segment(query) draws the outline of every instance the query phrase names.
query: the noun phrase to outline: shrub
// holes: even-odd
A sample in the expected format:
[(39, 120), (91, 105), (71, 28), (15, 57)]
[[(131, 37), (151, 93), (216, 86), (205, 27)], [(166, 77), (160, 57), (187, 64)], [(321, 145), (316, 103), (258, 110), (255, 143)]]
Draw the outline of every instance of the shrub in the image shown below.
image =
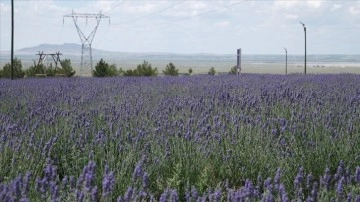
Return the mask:
[(25, 71), (25, 75), (28, 77), (32, 77), (36, 75), (37, 74), (46, 74), (46, 68), (44, 64), (36, 64), (34, 60), (34, 64), (31, 66)]
[(237, 73), (237, 66), (233, 66), (229, 72), (229, 74), (231, 74), (236, 75)]
[(176, 69), (176, 68), (174, 64), (173, 63), (169, 63), (166, 67), (166, 68), (164, 71), (163, 69), (163, 73), (168, 76), (178, 76), (179, 73), (177, 72), (180, 70)]
[(126, 76), (157, 76), (158, 72), (157, 68), (153, 68), (150, 62), (149, 64), (148, 61), (144, 61), (143, 64), (139, 64), (135, 70), (126, 70), (123, 75)]
[(96, 77), (107, 77), (116, 76), (117, 74), (116, 65), (114, 64), (110, 65), (107, 63), (102, 59), (96, 64), (95, 69), (93, 72), (93, 76)]
[(192, 67), (191, 69), (190, 67), (188, 71), (188, 72), (190, 76), (193, 72)]
[[(25, 74), (25, 73), (22, 69), (22, 64), (20, 59), (14, 58), (13, 63), (13, 77), (16, 78), (23, 78)], [(3, 69), (0, 73), (0, 78), (2, 77), (7, 78), (11, 78), (11, 63), (7, 63), (3, 68)]]
[(62, 60), (61, 63), (62, 68), (58, 70), (57, 74), (63, 74), (67, 76), (67, 77), (71, 77), (75, 75), (76, 72), (73, 70), (70, 59), (64, 59), (66, 60)]
[(157, 68), (153, 68), (150, 62), (149, 64), (148, 61), (144, 61), (143, 64), (140, 64), (138, 65), (136, 71), (137, 69), (137, 74), (140, 76), (157, 76), (158, 72)]
[(208, 73), (210, 75), (215, 75), (216, 73), (215, 69), (213, 68), (215, 67), (211, 67)]

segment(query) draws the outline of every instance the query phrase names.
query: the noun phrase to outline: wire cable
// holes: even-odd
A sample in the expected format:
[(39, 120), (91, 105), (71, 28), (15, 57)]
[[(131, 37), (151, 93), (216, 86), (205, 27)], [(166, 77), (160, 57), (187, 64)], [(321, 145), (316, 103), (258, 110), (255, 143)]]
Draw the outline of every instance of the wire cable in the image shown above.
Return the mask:
[(186, 1), (187, 0), (182, 0), (177, 2), (173, 4), (172, 4), (169, 6), (162, 9), (156, 11), (152, 13), (132, 19), (118, 23), (112, 25), (117, 26), (119, 26), (120, 25), (129, 23), (143, 19), (147, 17), (155, 15), (169, 9)]

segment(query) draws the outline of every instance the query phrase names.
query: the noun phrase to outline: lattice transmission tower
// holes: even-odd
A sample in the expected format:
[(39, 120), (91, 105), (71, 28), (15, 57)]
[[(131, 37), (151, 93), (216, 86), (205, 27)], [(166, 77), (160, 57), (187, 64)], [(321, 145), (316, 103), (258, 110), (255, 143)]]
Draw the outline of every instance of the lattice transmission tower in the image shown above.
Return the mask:
[[(99, 14), (93, 14), (75, 13), (74, 10), (71, 14), (65, 15), (63, 17), (63, 24), (64, 22), (64, 18), (68, 17), (72, 18), (82, 43), (81, 62), (81, 68), (80, 72), (83, 74), (90, 70), (91, 70), (91, 73), (93, 69), (92, 54), (92, 42), (96, 33), (98, 27), (100, 23), (101, 19), (105, 18), (109, 19), (109, 26), (110, 24), (110, 17), (104, 15), (100, 12)], [(94, 28), (91, 30), (90, 34), (87, 35), (83, 32), (78, 24), (78, 18), (84, 18), (86, 19), (86, 23), (87, 25), (89, 19), (95, 19), (96, 23)]]

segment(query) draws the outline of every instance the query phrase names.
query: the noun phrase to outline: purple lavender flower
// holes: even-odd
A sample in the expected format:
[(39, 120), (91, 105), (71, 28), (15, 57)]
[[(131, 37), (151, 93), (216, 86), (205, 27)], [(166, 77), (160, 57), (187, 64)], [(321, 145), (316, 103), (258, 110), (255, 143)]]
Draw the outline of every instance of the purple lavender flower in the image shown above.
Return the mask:
[(168, 190), (165, 190), (161, 195), (159, 201), (160, 202), (167, 202), (168, 201), (167, 197), (168, 199)]
[(105, 197), (111, 194), (114, 189), (115, 185), (115, 178), (113, 172), (109, 172), (107, 175), (106, 173), (103, 179), (103, 183), (102, 181), (103, 188), (102, 186), (103, 190), (102, 195)]
[(356, 167), (355, 176), (354, 174), (355, 182), (359, 184), (360, 184), (360, 166)]
[(307, 176), (306, 183), (306, 188), (309, 189), (311, 188), (311, 184), (312, 184), (313, 177), (311, 173), (310, 172)]
[(76, 198), (78, 202), (83, 202), (85, 198), (85, 196), (83, 192), (78, 190), (76, 192)]
[(313, 183), (313, 187), (311, 191), (311, 199), (312, 197), (315, 201), (318, 197), (318, 184), (319, 183), (315, 182)]
[(300, 167), (300, 168), (296, 177), (295, 178), (294, 183), (294, 187), (296, 188), (300, 188), (304, 178), (304, 171), (303, 167)]
[(148, 188), (150, 182), (149, 181), (149, 177), (147, 172), (144, 172), (143, 178), (142, 185), (144, 189)]
[(96, 186), (92, 188), (91, 193), (91, 200), (94, 201), (98, 201), (98, 190)]
[(342, 200), (344, 195), (344, 186), (343, 188), (345, 179), (346, 178), (342, 177), (341, 178), (338, 182), (336, 187), (336, 191), (337, 197), (339, 200)]
[(280, 181), (281, 175), (281, 169), (279, 168), (278, 167), (274, 178), (274, 189), (277, 191), (279, 188)]
[(198, 197), (198, 193), (197, 189), (193, 186), (192, 185), (191, 192), (191, 199), (197, 201)]
[(282, 182), (279, 186), (279, 192), (281, 197), (281, 201), (283, 202), (287, 202), (289, 201), (287, 192), (286, 191), (285, 187), (283, 183)]
[(264, 189), (271, 191), (272, 191), (272, 185), (271, 180), (272, 180), (270, 177), (268, 178), (264, 181)]
[(131, 201), (134, 189), (132, 188), (134, 187), (129, 186), (126, 192), (124, 197), (124, 201), (127, 202)]
[(134, 170), (132, 177), (133, 182), (135, 182), (137, 178), (142, 177), (143, 177), (143, 172), (144, 174), (143, 167), (143, 160), (142, 160), (138, 162)]
[(331, 178), (330, 169), (328, 168), (325, 169), (325, 173), (324, 175), (321, 179), (321, 185), (327, 189), (328, 191), (330, 188), (330, 184)]
[(176, 190), (171, 190), (170, 200), (173, 202), (179, 202), (179, 198), (178, 194)]
[(222, 195), (221, 190), (217, 189), (214, 193), (214, 201), (219, 202), (221, 201), (221, 197)]

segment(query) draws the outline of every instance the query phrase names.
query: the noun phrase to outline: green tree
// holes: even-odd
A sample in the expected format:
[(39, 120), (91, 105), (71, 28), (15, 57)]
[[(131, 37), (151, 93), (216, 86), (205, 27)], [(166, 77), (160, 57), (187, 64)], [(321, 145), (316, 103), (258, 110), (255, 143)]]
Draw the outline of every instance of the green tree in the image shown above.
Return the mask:
[(96, 64), (95, 69), (93, 72), (93, 76), (98, 77), (105, 77), (116, 76), (117, 74), (116, 65), (114, 64), (110, 65), (107, 63), (102, 59)]
[(149, 62), (145, 60), (143, 63), (138, 65), (136, 71), (138, 72), (134, 72), (139, 76), (157, 76), (158, 72), (157, 68), (153, 68), (151, 64), (150, 62), (149, 64)]
[(74, 71), (71, 64), (71, 60), (69, 59), (65, 59), (60, 61), (62, 68), (57, 71), (58, 74), (63, 74), (67, 76), (67, 77), (71, 77), (75, 75), (75, 69)]
[(51, 77), (55, 76), (56, 72), (56, 70), (52, 65), (51, 63), (47, 68), (45, 68), (46, 77), (47, 76)]
[(164, 69), (163, 72), (164, 74), (168, 76), (168, 75), (171, 76), (178, 76), (179, 73), (177, 72), (180, 70), (176, 69), (176, 68), (174, 64), (173, 63), (169, 63), (166, 67), (165, 71)]
[(34, 60), (34, 64), (31, 66), (25, 71), (25, 75), (29, 77), (32, 77), (36, 75), (37, 74), (46, 74), (46, 68), (44, 64), (40, 63), (41, 64), (36, 64)]
[(126, 76), (140, 76), (138, 75), (137, 74), (136, 68), (135, 70), (130, 69), (125, 71), (124, 71), (123, 75)]
[[(23, 78), (25, 74), (25, 73), (22, 69), (22, 64), (20, 59), (14, 58), (13, 63), (13, 77), (16, 78)], [(3, 68), (3, 69), (0, 74), (0, 77), (9, 78), (11, 78), (11, 63), (7, 63)]]
[(237, 66), (234, 66), (230, 69), (229, 74), (233, 74), (236, 75), (237, 73)]
[(146, 61), (144, 61), (143, 64), (139, 64), (136, 69), (131, 69), (124, 71), (123, 70), (123, 75), (126, 76), (157, 76), (158, 72), (157, 68), (153, 68), (151, 64)]
[(190, 76), (193, 72), (192, 67), (191, 69), (190, 67), (188, 71), (188, 72)]
[(211, 67), (208, 73), (210, 75), (215, 75), (216, 73), (215, 69), (213, 68), (215, 67)]

